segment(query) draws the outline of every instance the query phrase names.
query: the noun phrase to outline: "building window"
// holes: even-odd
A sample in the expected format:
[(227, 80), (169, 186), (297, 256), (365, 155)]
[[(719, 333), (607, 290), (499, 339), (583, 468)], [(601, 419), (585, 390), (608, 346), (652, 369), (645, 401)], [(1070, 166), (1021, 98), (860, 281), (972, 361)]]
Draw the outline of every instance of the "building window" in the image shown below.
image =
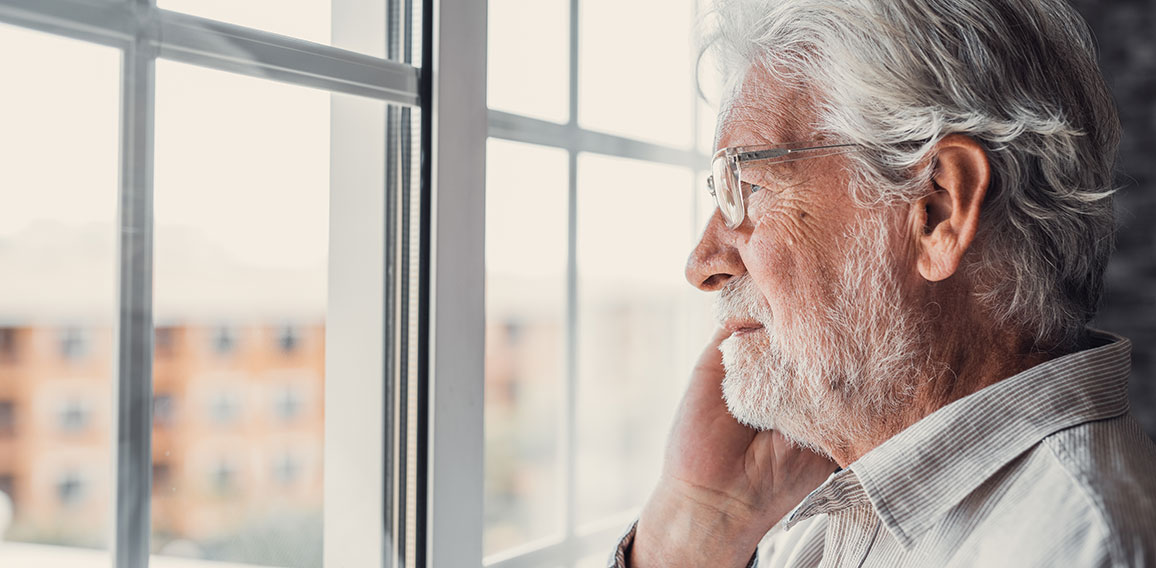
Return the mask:
[(168, 356), (173, 354), (175, 337), (176, 331), (174, 327), (170, 326), (163, 326), (161, 327), (156, 327), (154, 333), (154, 352), (159, 356)]
[(58, 413), (58, 423), (61, 430), (65, 432), (74, 433), (83, 431), (89, 426), (91, 412), (88, 406), (83, 400), (76, 398), (68, 398), (60, 407)]
[(287, 452), (280, 455), (273, 463), (272, 472), (274, 481), (282, 485), (293, 485), (300, 477), (303, 469), (300, 461), (292, 454)]
[(152, 465), (152, 477), (153, 491), (157, 493), (170, 493), (173, 488), (171, 486), (171, 464), (164, 462), (157, 462)]
[(0, 493), (6, 495), (10, 500), (14, 502), (16, 501), (15, 488), (15, 480), (13, 475), (9, 473), (2, 473), (0, 476)]
[(61, 504), (65, 506), (74, 506), (82, 502), (86, 496), (87, 490), (87, 483), (77, 471), (73, 470), (68, 470), (59, 478), (56, 485), (57, 495)]
[(289, 422), (295, 419), (301, 414), (303, 407), (302, 397), (297, 389), (287, 385), (278, 389), (274, 395), (273, 408), (275, 416), (282, 421)]
[(75, 327), (66, 327), (59, 332), (58, 343), (61, 357), (67, 360), (77, 360), (83, 358), (87, 353), (88, 348), (86, 335), (83, 329)]
[(277, 331), (276, 340), (277, 345), (280, 351), (285, 354), (291, 354), (295, 352), (299, 349), (301, 341), (301, 337), (297, 328), (292, 325), (285, 325), (279, 327)]
[(210, 473), (210, 485), (215, 492), (222, 495), (231, 493), (238, 489), (237, 469), (232, 463), (226, 460), (220, 460), (214, 467)]
[(0, 437), (7, 437), (12, 436), (15, 430), (15, 403), (10, 400), (0, 401)]
[(236, 350), (238, 339), (235, 330), (228, 326), (219, 326), (212, 332), (211, 341), (211, 345), (212, 349), (216, 354), (224, 356), (232, 354)]
[(153, 424), (160, 427), (168, 427), (173, 424), (174, 416), (174, 398), (171, 394), (163, 393), (154, 395), (153, 406)]
[(0, 327), (0, 359), (10, 359), (15, 358), (17, 346), (17, 329), (9, 327)]
[(213, 396), (209, 403), (209, 415), (213, 422), (223, 425), (232, 423), (238, 418), (240, 411), (240, 403), (236, 396), (232, 393), (226, 392), (220, 392)]

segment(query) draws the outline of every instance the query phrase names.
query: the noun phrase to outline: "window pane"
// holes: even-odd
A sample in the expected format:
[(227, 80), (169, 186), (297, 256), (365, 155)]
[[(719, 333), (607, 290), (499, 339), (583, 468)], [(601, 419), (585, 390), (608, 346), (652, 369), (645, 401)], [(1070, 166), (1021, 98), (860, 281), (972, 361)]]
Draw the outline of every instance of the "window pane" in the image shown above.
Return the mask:
[(694, 239), (695, 209), (691, 170), (606, 156), (584, 155), (579, 159), (578, 244), (579, 281), (577, 495), (577, 519), (582, 523), (598, 520), (642, 504), (658, 476), (666, 431), (695, 356), (712, 329), (702, 318), (705, 296), (693, 290), (684, 280), (683, 268)]
[(617, 541), (617, 537), (612, 537), (609, 541), (605, 553), (598, 553), (587, 556), (574, 563), (574, 568), (604, 568), (611, 553), (616, 545)]
[(155, 356), (153, 546), (160, 554), (286, 567), (315, 567), (321, 565), (322, 535), (323, 406), (328, 239), (330, 98), (327, 93), (162, 60), (157, 62), (154, 302), (157, 333)]
[(484, 553), (488, 555), (557, 533), (561, 530), (563, 489), (558, 446), (565, 370), (567, 231), (567, 155), (565, 151), (491, 139), (487, 146), (486, 237), (486, 384), (485, 419), (486, 455)]
[[(723, 96), (722, 76), (719, 72), (717, 59), (708, 52), (695, 62), (696, 80), (697, 127), (698, 131), (696, 143), (698, 151), (709, 156), (714, 154), (714, 138), (717, 121), (717, 115)], [(710, 9), (710, 2), (706, 0), (696, 0), (698, 13), (701, 14)]]
[(0, 548), (0, 566), (109, 565), (108, 552), (64, 547), (105, 548), (111, 515), (112, 391), (114, 355), (117, 176), (120, 54), (117, 50), (0, 25), (0, 73), (6, 85), (0, 109), (0, 157), (0, 275), (0, 453), (0, 534), (6, 542)]
[(696, 171), (695, 179), (699, 184), (695, 195), (696, 209), (695, 233), (696, 239), (700, 237), (705, 229), (708, 222), (713, 215), (717, 208), (715, 200), (706, 189), (706, 181), (710, 173), (704, 169)]
[(491, 108), (562, 123), (568, 121), (569, 51), (569, 2), (565, 0), (490, 0), (488, 9), (489, 27), (488, 35), (489, 49), (487, 64), (488, 103)]
[(715, 149), (715, 132), (717, 124), (717, 105), (704, 101), (700, 100), (697, 103), (698, 107), (697, 122), (698, 134), (697, 147), (698, 151), (707, 156), (713, 156)]
[(627, 2), (612, 0), (584, 0), (580, 3), (579, 120), (584, 127), (680, 147), (691, 147), (693, 91), (691, 45), (692, 0), (638, 0)]

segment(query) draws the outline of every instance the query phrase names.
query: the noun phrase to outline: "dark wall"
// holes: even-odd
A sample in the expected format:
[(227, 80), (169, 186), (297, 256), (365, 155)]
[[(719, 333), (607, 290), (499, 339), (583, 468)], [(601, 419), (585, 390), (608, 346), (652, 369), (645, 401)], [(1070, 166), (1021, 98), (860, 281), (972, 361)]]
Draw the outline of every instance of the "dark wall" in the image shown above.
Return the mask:
[(1116, 100), (1124, 130), (1118, 166), (1117, 214), (1119, 225), (1117, 250), (1108, 270), (1106, 299), (1094, 325), (1129, 337), (1133, 342), (1133, 372), (1130, 384), (1130, 394), (1133, 411), (1151, 438), (1156, 439), (1156, 156), (1156, 56), (1156, 0), (1075, 0), (1074, 4), (1089, 23), (1099, 43), (1101, 68)]

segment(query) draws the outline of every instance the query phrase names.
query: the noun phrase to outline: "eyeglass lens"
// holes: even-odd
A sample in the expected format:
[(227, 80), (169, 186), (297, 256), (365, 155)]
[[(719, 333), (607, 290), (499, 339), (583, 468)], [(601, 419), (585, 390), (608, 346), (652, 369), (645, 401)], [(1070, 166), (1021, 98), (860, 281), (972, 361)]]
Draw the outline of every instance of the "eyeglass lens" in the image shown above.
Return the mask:
[(735, 228), (742, 222), (744, 215), (744, 206), (741, 191), (738, 190), (736, 163), (724, 155), (712, 161), (712, 172), (715, 197), (717, 203), (729, 228)]

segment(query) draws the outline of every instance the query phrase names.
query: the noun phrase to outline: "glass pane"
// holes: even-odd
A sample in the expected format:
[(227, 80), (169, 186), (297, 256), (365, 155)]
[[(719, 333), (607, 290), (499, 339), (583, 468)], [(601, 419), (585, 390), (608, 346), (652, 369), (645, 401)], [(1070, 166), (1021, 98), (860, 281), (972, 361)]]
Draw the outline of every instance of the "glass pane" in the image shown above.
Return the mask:
[(488, 103), (491, 108), (562, 123), (568, 121), (569, 65), (569, 0), (490, 0), (488, 9), (489, 27), (488, 37), (489, 49), (487, 64), (488, 79)]
[(280, 34), (327, 45), (331, 43), (331, 24), (332, 0), (158, 0), (159, 8), (186, 13)]
[(679, 147), (691, 147), (694, 95), (692, 77), (692, 34), (693, 0), (639, 0), (628, 2), (612, 0), (584, 0), (580, 3), (579, 120), (584, 127)]
[(617, 542), (617, 538), (610, 538), (606, 548), (606, 552), (590, 555), (583, 558), (574, 563), (574, 568), (605, 568)]
[(322, 535), (323, 404), (328, 243), (330, 97), (327, 93), (162, 60), (157, 62), (155, 221), (155, 353), (153, 545), (158, 554), (287, 567), (316, 567), (321, 565)]
[(484, 553), (488, 555), (561, 531), (563, 490), (558, 443), (565, 370), (568, 169), (566, 151), (491, 139), (487, 145), (486, 236), (486, 287), (485, 514)]
[[(695, 64), (697, 88), (696, 92), (697, 118), (697, 149), (708, 156), (713, 155), (715, 130), (717, 122), (717, 115), (723, 96), (722, 78), (718, 68), (717, 59), (707, 53)], [(706, 0), (696, 0), (698, 14), (704, 13), (710, 6)]]
[(696, 209), (696, 220), (694, 225), (696, 232), (696, 238), (700, 237), (705, 230), (707, 224), (717, 208), (715, 200), (709, 193), (706, 188), (706, 180), (710, 174), (705, 168), (695, 172), (695, 181), (697, 182), (695, 195)]
[(692, 289), (683, 278), (683, 268), (697, 229), (692, 170), (605, 156), (581, 155), (578, 164), (578, 244), (579, 294), (577, 448), (577, 519), (583, 524), (639, 506), (649, 493), (659, 472), (666, 431), (694, 359), (713, 328), (702, 314), (708, 313), (707, 296)]
[(0, 73), (6, 84), (0, 108), (0, 157), (0, 275), (0, 453), (0, 538), (0, 566), (61, 566), (110, 565), (106, 539), (111, 519), (111, 444), (114, 347), (119, 125), (120, 53), (113, 49), (0, 25)]

